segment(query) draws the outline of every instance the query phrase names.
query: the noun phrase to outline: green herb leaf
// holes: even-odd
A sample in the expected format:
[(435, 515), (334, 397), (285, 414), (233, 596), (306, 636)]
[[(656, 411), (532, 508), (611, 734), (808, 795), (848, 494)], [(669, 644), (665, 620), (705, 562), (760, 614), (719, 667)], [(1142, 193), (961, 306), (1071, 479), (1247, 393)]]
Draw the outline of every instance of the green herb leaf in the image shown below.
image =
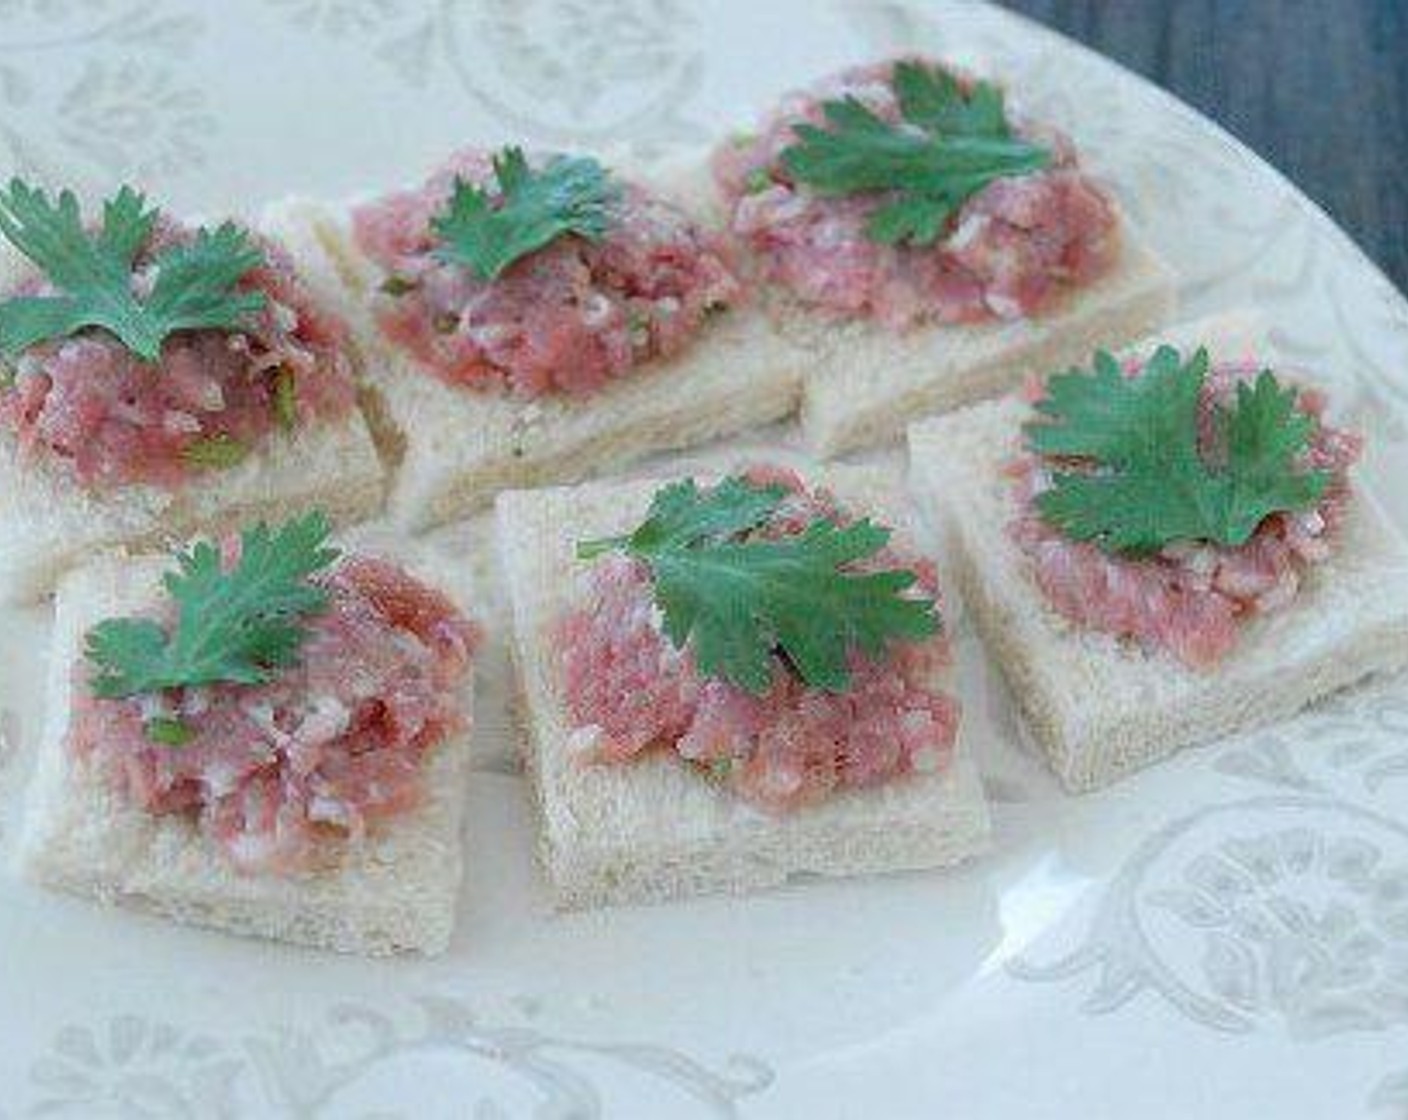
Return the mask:
[(648, 553), (663, 545), (677, 544), (683, 547), (695, 541), (733, 536), (761, 526), (777, 508), (788, 493), (781, 485), (757, 486), (735, 475), (724, 479), (705, 496), (691, 478), (663, 487), (654, 495), (647, 519), (630, 535), (579, 542), (576, 551), (579, 559), (591, 559), (610, 551), (621, 550), (637, 553)]
[(222, 470), (233, 468), (248, 458), (249, 449), (246, 445), (226, 434), (220, 434), (195, 440), (182, 451), (182, 458), (193, 467)]
[(787, 494), (780, 486), (759, 487), (734, 476), (703, 492), (692, 479), (669, 485), (656, 493), (647, 518), (630, 536), (580, 543), (577, 554), (586, 559), (617, 548), (645, 562), (651, 568), (655, 599), (662, 612), (664, 632), (679, 649), (690, 643), (700, 671), (761, 695), (772, 685), (775, 651), (780, 651), (808, 685), (841, 692), (849, 686), (848, 652), (855, 647), (877, 656), (891, 639), (919, 640), (935, 634), (938, 624), (933, 601), (903, 594), (915, 584), (915, 573), (902, 569), (859, 572), (850, 567), (885, 547), (891, 532), (866, 520), (843, 526), (819, 517), (797, 535), (774, 539), (740, 536), (765, 524)]
[(194, 737), (194, 732), (189, 726), (178, 719), (170, 717), (154, 717), (144, 723), (144, 731), (149, 740), (160, 745), (177, 747), (187, 745)]
[(1177, 541), (1204, 541), (1229, 547), (1244, 544), (1269, 514), (1310, 508), (1322, 497), (1331, 479), (1328, 471), (1303, 469), (1302, 463), (1314, 421), (1297, 407), (1296, 389), (1281, 386), (1269, 369), (1262, 372), (1253, 384), (1240, 383), (1233, 404), (1214, 407), (1208, 455), (1199, 443), (1200, 400), (1209, 367), (1207, 351), (1201, 348), (1186, 362), (1174, 348), (1160, 346), (1138, 377), (1127, 377), (1113, 356), (1099, 351), (1091, 371), (1075, 369), (1048, 379), (1045, 397), (1035, 405), (1044, 418), (1025, 427), (1028, 446), (1039, 454), (1087, 461), (1093, 469), (1058, 471), (1036, 501), (1041, 516), (1075, 540), (1090, 540), (1110, 552), (1149, 553)]
[(768, 189), (773, 185), (773, 178), (767, 169), (763, 167), (755, 167), (749, 171), (745, 177), (744, 187), (746, 192), (750, 194), (756, 194)]
[(482, 279), (493, 280), (510, 264), (568, 233), (595, 240), (603, 236), (608, 224), (608, 205), (618, 194), (604, 169), (594, 158), (558, 156), (538, 172), (531, 169), (521, 149), (510, 146), (492, 159), (498, 190), (495, 196), (467, 182), (458, 180), (446, 211), (431, 220), (432, 229), (443, 241), (435, 252), (441, 259), (466, 266)]
[(798, 142), (781, 152), (782, 165), (795, 178), (827, 196), (871, 192), (892, 192), (895, 197), (871, 213), (866, 234), (880, 243), (929, 245), (939, 238), (962, 203), (996, 179), (1033, 173), (1051, 164), (1051, 154), (1043, 147), (1012, 137), (1004, 113), (1002, 94), (995, 86), (978, 81), (968, 93), (943, 69), (905, 61), (896, 65), (893, 80), (904, 124), (888, 123), (854, 97), (822, 104), (827, 126), (795, 125)]
[(262, 524), (243, 532), (240, 561), (228, 572), (222, 565), (219, 550), (210, 542), (200, 542), (178, 557), (179, 569), (166, 575), (163, 585), (177, 606), (177, 620), (171, 634), (151, 619), (123, 618), (105, 620), (88, 631), (85, 655), (95, 668), (91, 685), (96, 696), (113, 698), (221, 682), (252, 684), (267, 681), (275, 670), (293, 663), (305, 632), (299, 620), (326, 607), (328, 593), (309, 578), (332, 563), (339, 553), (326, 545), (330, 527), (324, 514), (315, 512), (274, 530)]
[(41, 296), (17, 296), (0, 302), (0, 353), (12, 356), (40, 342), (66, 337), (86, 328), (104, 328), (145, 361), (158, 361), (163, 341), (175, 331), (200, 328), (235, 329), (265, 304), (262, 292), (235, 290), (236, 283), (261, 263), (263, 257), (240, 228), (229, 222), (212, 231), (201, 229), (190, 242), (168, 248), (153, 258), (154, 278), (148, 295), (140, 300), (131, 289), (135, 258), (153, 231), (158, 211), (147, 208), (144, 196), (125, 186), (104, 204), (101, 228), (93, 233), (84, 228), (75, 195), (64, 190), (53, 203), (44, 192), (15, 177), (0, 195), (0, 234), (39, 268), (61, 294)]
[(978, 81), (966, 95), (954, 76), (940, 67), (930, 67), (917, 62), (903, 61), (896, 64), (893, 76), (893, 85), (904, 119), (934, 134), (950, 136), (986, 137), (1006, 140), (1011, 134), (1006, 117), (1002, 91), (994, 84)]
[(272, 407), (275, 418), (280, 428), (287, 433), (293, 431), (297, 424), (298, 415), (297, 410), (296, 376), (292, 368), (281, 365), (274, 374), (272, 385)]

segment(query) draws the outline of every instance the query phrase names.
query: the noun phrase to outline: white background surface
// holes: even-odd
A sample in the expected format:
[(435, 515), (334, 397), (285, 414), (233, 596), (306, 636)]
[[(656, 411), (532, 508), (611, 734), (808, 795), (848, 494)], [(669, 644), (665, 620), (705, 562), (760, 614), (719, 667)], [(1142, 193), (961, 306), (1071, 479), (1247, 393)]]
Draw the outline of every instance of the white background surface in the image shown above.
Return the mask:
[[(1102, 794), (1066, 799), (1021, 743), (1008, 700), (961, 622), (967, 744), (979, 753), (995, 808), (997, 852), (963, 872), (808, 885), (753, 897), (553, 918), (537, 881), (521, 780), (509, 772), (501, 663), (491, 650), (468, 843), (471, 865), (453, 952), (434, 962), (363, 962), (227, 938), (44, 894), (0, 876), (0, 1115), (196, 1115), (1076, 1117), (1408, 1115), (1408, 688), (1400, 679), (1353, 693), (1291, 724), (1192, 752)], [(454, 144), (511, 140), (652, 150), (709, 139), (813, 75), (908, 44), (1006, 75), (1018, 98), (1071, 130), (1159, 249), (1180, 268), (1189, 314), (1254, 302), (1268, 312), (1280, 349), (1333, 384), (1337, 403), (1371, 434), (1369, 469), (1407, 525), (1408, 306), (1336, 230), (1276, 175), (1207, 124), (1112, 65), (984, 5), (530, 0), (472, 5), (422, 0), (246, 0), (215, 5), (162, 0), (0, 0), (0, 167), (95, 189), (134, 178), (177, 209), (215, 214), (290, 192), (336, 195), (416, 178)], [(13, 838), (27, 751), (35, 745), (43, 617), (0, 617), (0, 847)]]

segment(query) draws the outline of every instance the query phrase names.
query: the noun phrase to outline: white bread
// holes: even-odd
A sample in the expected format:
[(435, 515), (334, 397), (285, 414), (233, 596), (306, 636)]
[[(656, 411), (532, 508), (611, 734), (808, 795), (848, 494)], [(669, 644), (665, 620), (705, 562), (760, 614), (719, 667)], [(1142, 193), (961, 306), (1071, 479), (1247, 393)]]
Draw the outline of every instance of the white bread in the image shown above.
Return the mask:
[[(556, 904), (563, 909), (648, 901), (712, 892), (740, 892), (782, 884), (794, 875), (834, 876), (946, 866), (969, 858), (987, 847), (989, 821), (978, 774), (961, 732), (953, 763), (944, 773), (912, 776), (874, 789), (844, 792), (821, 804), (778, 818), (766, 816), (704, 780), (682, 761), (662, 751), (623, 765), (583, 765), (570, 757), (568, 724), (551, 626), (584, 591), (589, 566), (573, 558), (576, 540), (626, 531), (641, 518), (660, 479), (501, 494), (497, 504), (498, 542), (513, 609), (514, 649), (525, 734), (525, 762), (540, 821), (539, 854)], [(909, 524), (906, 507), (877, 471), (854, 468), (810, 475), (849, 502), (900, 528)]]
[[(88, 628), (99, 620), (146, 606), (157, 591), (157, 577), (173, 563), (162, 557), (110, 555), (65, 577), (58, 590), (43, 734), (27, 794), (17, 857), (22, 873), (40, 884), (195, 925), (357, 954), (438, 953), (448, 948), (463, 862), (461, 837), (469, 733), (437, 746), (427, 761), (425, 804), (373, 832), (336, 868), (291, 876), (239, 874), (191, 820), (177, 815), (155, 816), (128, 804), (65, 747), (74, 666)], [(462, 570), (445, 568), (423, 553), (368, 546), (361, 550), (388, 555), (468, 609), (470, 592)], [(472, 715), (472, 687), (465, 687), (465, 714)]]
[(1034, 319), (923, 327), (902, 333), (867, 321), (831, 322), (790, 302), (780, 314), (782, 333), (817, 356), (808, 367), (801, 409), (802, 433), (813, 452), (827, 457), (894, 439), (915, 416), (951, 410), (1008, 391), (1018, 385), (1026, 369), (1056, 368), (1086, 357), (1095, 345), (1118, 346), (1136, 340), (1168, 320), (1175, 307), (1173, 275), (1165, 265), (1126, 228), (1118, 265), (1098, 281), (1070, 292), (1057, 307)]
[[(277, 432), (234, 468), (208, 471), (177, 491), (151, 486), (131, 486), (107, 493), (93, 493), (79, 486), (66, 469), (48, 464), (41, 458), (23, 461), (14, 437), (0, 432), (0, 602), (27, 602), (47, 594), (64, 571), (104, 547), (144, 548), (171, 539), (262, 519), (280, 520), (314, 505), (324, 509), (336, 523), (346, 524), (372, 516), (384, 502), (384, 473), (363, 416), (355, 409), (342, 421), (316, 424), (289, 434)], [(0, 248), (0, 289), (20, 266), (14, 253)]]
[[(1117, 346), (1131, 343), (1165, 323), (1175, 311), (1175, 274), (1137, 235), (1121, 213), (1121, 254), (1115, 267), (1098, 281), (1075, 290), (1044, 315), (1028, 320), (925, 326), (902, 332), (863, 319), (841, 320), (807, 307), (780, 289), (769, 290), (764, 299), (779, 334), (807, 355), (800, 411), (801, 432), (812, 453), (828, 458), (900, 438), (908, 422), (923, 414), (948, 411), (1014, 389), (1028, 368), (1055, 368), (1086, 357), (1095, 345)], [(723, 204), (707, 164), (696, 157), (680, 157), (657, 171), (692, 210), (719, 225), (727, 222)]]
[[(1020, 425), (1031, 413), (1024, 401), (1009, 397), (914, 425), (909, 433), (913, 489), (944, 535), (951, 572), (987, 646), (1002, 670), (1031, 731), (1064, 785), (1071, 791), (1093, 790), (1185, 747), (1290, 717), (1315, 700), (1365, 677), (1408, 665), (1408, 547), (1370, 495), (1358, 489), (1332, 559), (1312, 569), (1290, 607), (1249, 622), (1227, 660), (1209, 673), (1190, 670), (1164, 651), (1148, 652), (1104, 634), (1075, 627), (1052, 610), (1031, 576), (1025, 557), (1006, 534), (1012, 511), (1009, 481), (999, 468), (1020, 446)], [(1165, 339), (1186, 345), (1205, 339), (1216, 357), (1247, 355), (1254, 324), (1236, 319), (1186, 325), (1137, 347), (1143, 353)]]
[(20, 463), (14, 440), (0, 437), (0, 602), (29, 602), (50, 592), (62, 573), (99, 549), (119, 546), (143, 548), (186, 535), (261, 520), (279, 521), (313, 506), (324, 509), (335, 523), (348, 524), (373, 515), (383, 502), (383, 471), (362, 416), (355, 411), (345, 421), (308, 428), (293, 435), (273, 434), (268, 442), (236, 467), (211, 473), (175, 492), (151, 486), (128, 487), (111, 494), (93, 494), (77, 486), (69, 477), (40, 463)]
[(289, 199), (269, 207), (264, 218), (292, 246), (304, 271), (317, 278), (353, 325), (365, 361), (368, 414), (379, 446), (395, 470), (388, 510), (397, 521), (415, 530), (450, 521), (488, 504), (500, 489), (579, 480), (654, 452), (695, 445), (794, 413), (804, 356), (778, 336), (763, 315), (746, 307), (721, 311), (681, 355), (653, 363), (581, 400), (551, 395), (527, 402), (505, 394), (452, 387), (416, 366), (384, 340), (371, 315), (368, 303), (380, 278), (379, 270), (354, 247), (348, 233), (348, 207), (333, 208), (306, 200)]

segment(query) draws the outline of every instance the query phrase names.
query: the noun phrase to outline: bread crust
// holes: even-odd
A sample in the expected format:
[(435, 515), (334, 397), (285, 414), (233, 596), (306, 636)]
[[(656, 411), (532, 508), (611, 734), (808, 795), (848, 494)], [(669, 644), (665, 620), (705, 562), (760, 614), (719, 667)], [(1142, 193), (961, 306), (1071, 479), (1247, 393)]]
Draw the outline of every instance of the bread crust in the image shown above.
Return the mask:
[(932, 325), (901, 333), (869, 321), (833, 323), (791, 304), (778, 311), (785, 335), (816, 354), (803, 387), (801, 422), (804, 437), (815, 454), (830, 457), (895, 439), (914, 416), (949, 411), (1014, 389), (1030, 368), (1058, 368), (1084, 358), (1095, 345), (1118, 346), (1135, 341), (1169, 320), (1175, 309), (1174, 278), (1169, 268), (1126, 227), (1119, 259), (1110, 273), (1065, 295), (1057, 306), (1031, 319), (966, 324)]

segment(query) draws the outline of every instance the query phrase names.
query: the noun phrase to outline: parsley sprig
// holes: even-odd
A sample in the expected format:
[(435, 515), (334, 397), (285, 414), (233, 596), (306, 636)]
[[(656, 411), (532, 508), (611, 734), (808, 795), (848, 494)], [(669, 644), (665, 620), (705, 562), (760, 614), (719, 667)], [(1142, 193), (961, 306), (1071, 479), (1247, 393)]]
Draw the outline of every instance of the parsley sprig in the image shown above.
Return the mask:
[(906, 594), (917, 580), (908, 569), (857, 571), (853, 565), (877, 553), (889, 541), (890, 531), (865, 519), (844, 525), (822, 516), (796, 535), (773, 538), (745, 535), (765, 525), (787, 495), (782, 487), (756, 485), (734, 476), (705, 491), (691, 479), (668, 485), (655, 494), (646, 520), (629, 535), (580, 543), (577, 552), (585, 560), (616, 549), (642, 561), (650, 568), (655, 600), (663, 615), (663, 631), (678, 649), (689, 643), (700, 672), (726, 680), (756, 696), (766, 693), (774, 680), (775, 653), (780, 652), (808, 685), (841, 693), (849, 686), (848, 652), (855, 648), (877, 657), (891, 640), (921, 640), (935, 634), (939, 625), (933, 600)]
[(145, 361), (158, 361), (164, 340), (175, 331), (205, 328), (234, 329), (265, 305), (262, 292), (237, 290), (236, 284), (263, 260), (243, 229), (228, 222), (213, 230), (199, 229), (190, 241), (166, 248), (151, 260), (154, 277), (145, 297), (133, 291), (133, 265), (154, 229), (158, 211), (147, 206), (144, 196), (125, 186), (104, 203), (101, 226), (93, 232), (85, 228), (74, 193), (64, 190), (52, 202), (44, 192), (15, 177), (0, 194), (0, 234), (40, 269), (59, 292), (53, 295), (12, 297), (0, 302), (0, 355), (13, 356), (38, 343), (69, 336), (85, 328), (104, 328)]
[(853, 96), (823, 103), (826, 127), (803, 123), (793, 127), (799, 141), (781, 152), (782, 167), (795, 179), (828, 196), (883, 191), (894, 195), (869, 216), (866, 234), (878, 243), (932, 245), (946, 230), (952, 217), (967, 199), (997, 179), (1033, 173), (1049, 165), (1052, 155), (1044, 148), (1013, 136), (1006, 120), (1002, 92), (990, 83), (976, 82), (966, 92), (951, 74), (939, 67), (904, 60), (895, 65), (893, 83), (903, 120), (899, 125), (886, 121)]
[(1263, 370), (1253, 383), (1239, 382), (1233, 402), (1213, 406), (1206, 450), (1200, 440), (1199, 416), (1210, 359), (1201, 347), (1186, 361), (1174, 347), (1162, 346), (1136, 377), (1128, 377), (1109, 352), (1097, 352), (1092, 371), (1076, 369), (1051, 377), (1036, 408), (1042, 418), (1024, 428), (1028, 447), (1039, 454), (1082, 462), (1079, 469), (1058, 470), (1036, 500), (1040, 515), (1075, 540), (1092, 541), (1109, 552), (1151, 553), (1177, 541), (1199, 541), (1234, 547), (1245, 543), (1269, 514), (1310, 508), (1323, 496), (1332, 476), (1325, 470), (1306, 470), (1302, 463), (1315, 423), (1297, 404), (1297, 390), (1281, 385), (1271, 370)]
[(609, 205), (619, 193), (601, 164), (588, 157), (556, 156), (540, 170), (531, 169), (522, 149), (509, 146), (492, 158), (497, 190), (494, 194), (459, 179), (445, 211), (431, 220), (432, 230), (442, 241), (435, 251), (442, 260), (466, 266), (482, 279), (494, 280), (512, 263), (568, 233), (596, 241), (605, 234), (609, 219)]
[[(85, 656), (94, 668), (90, 687), (98, 697), (118, 698), (218, 683), (255, 684), (269, 680), (275, 670), (293, 664), (304, 636), (303, 619), (326, 608), (329, 593), (309, 579), (334, 561), (339, 553), (326, 545), (330, 526), (324, 514), (315, 512), (274, 529), (262, 524), (242, 532), (239, 561), (227, 570), (216, 545), (202, 540), (178, 557), (178, 569), (165, 575), (164, 588), (176, 605), (176, 621), (170, 630), (147, 618), (112, 618), (99, 623), (87, 633)], [(153, 729), (159, 742), (181, 738), (168, 721)]]

